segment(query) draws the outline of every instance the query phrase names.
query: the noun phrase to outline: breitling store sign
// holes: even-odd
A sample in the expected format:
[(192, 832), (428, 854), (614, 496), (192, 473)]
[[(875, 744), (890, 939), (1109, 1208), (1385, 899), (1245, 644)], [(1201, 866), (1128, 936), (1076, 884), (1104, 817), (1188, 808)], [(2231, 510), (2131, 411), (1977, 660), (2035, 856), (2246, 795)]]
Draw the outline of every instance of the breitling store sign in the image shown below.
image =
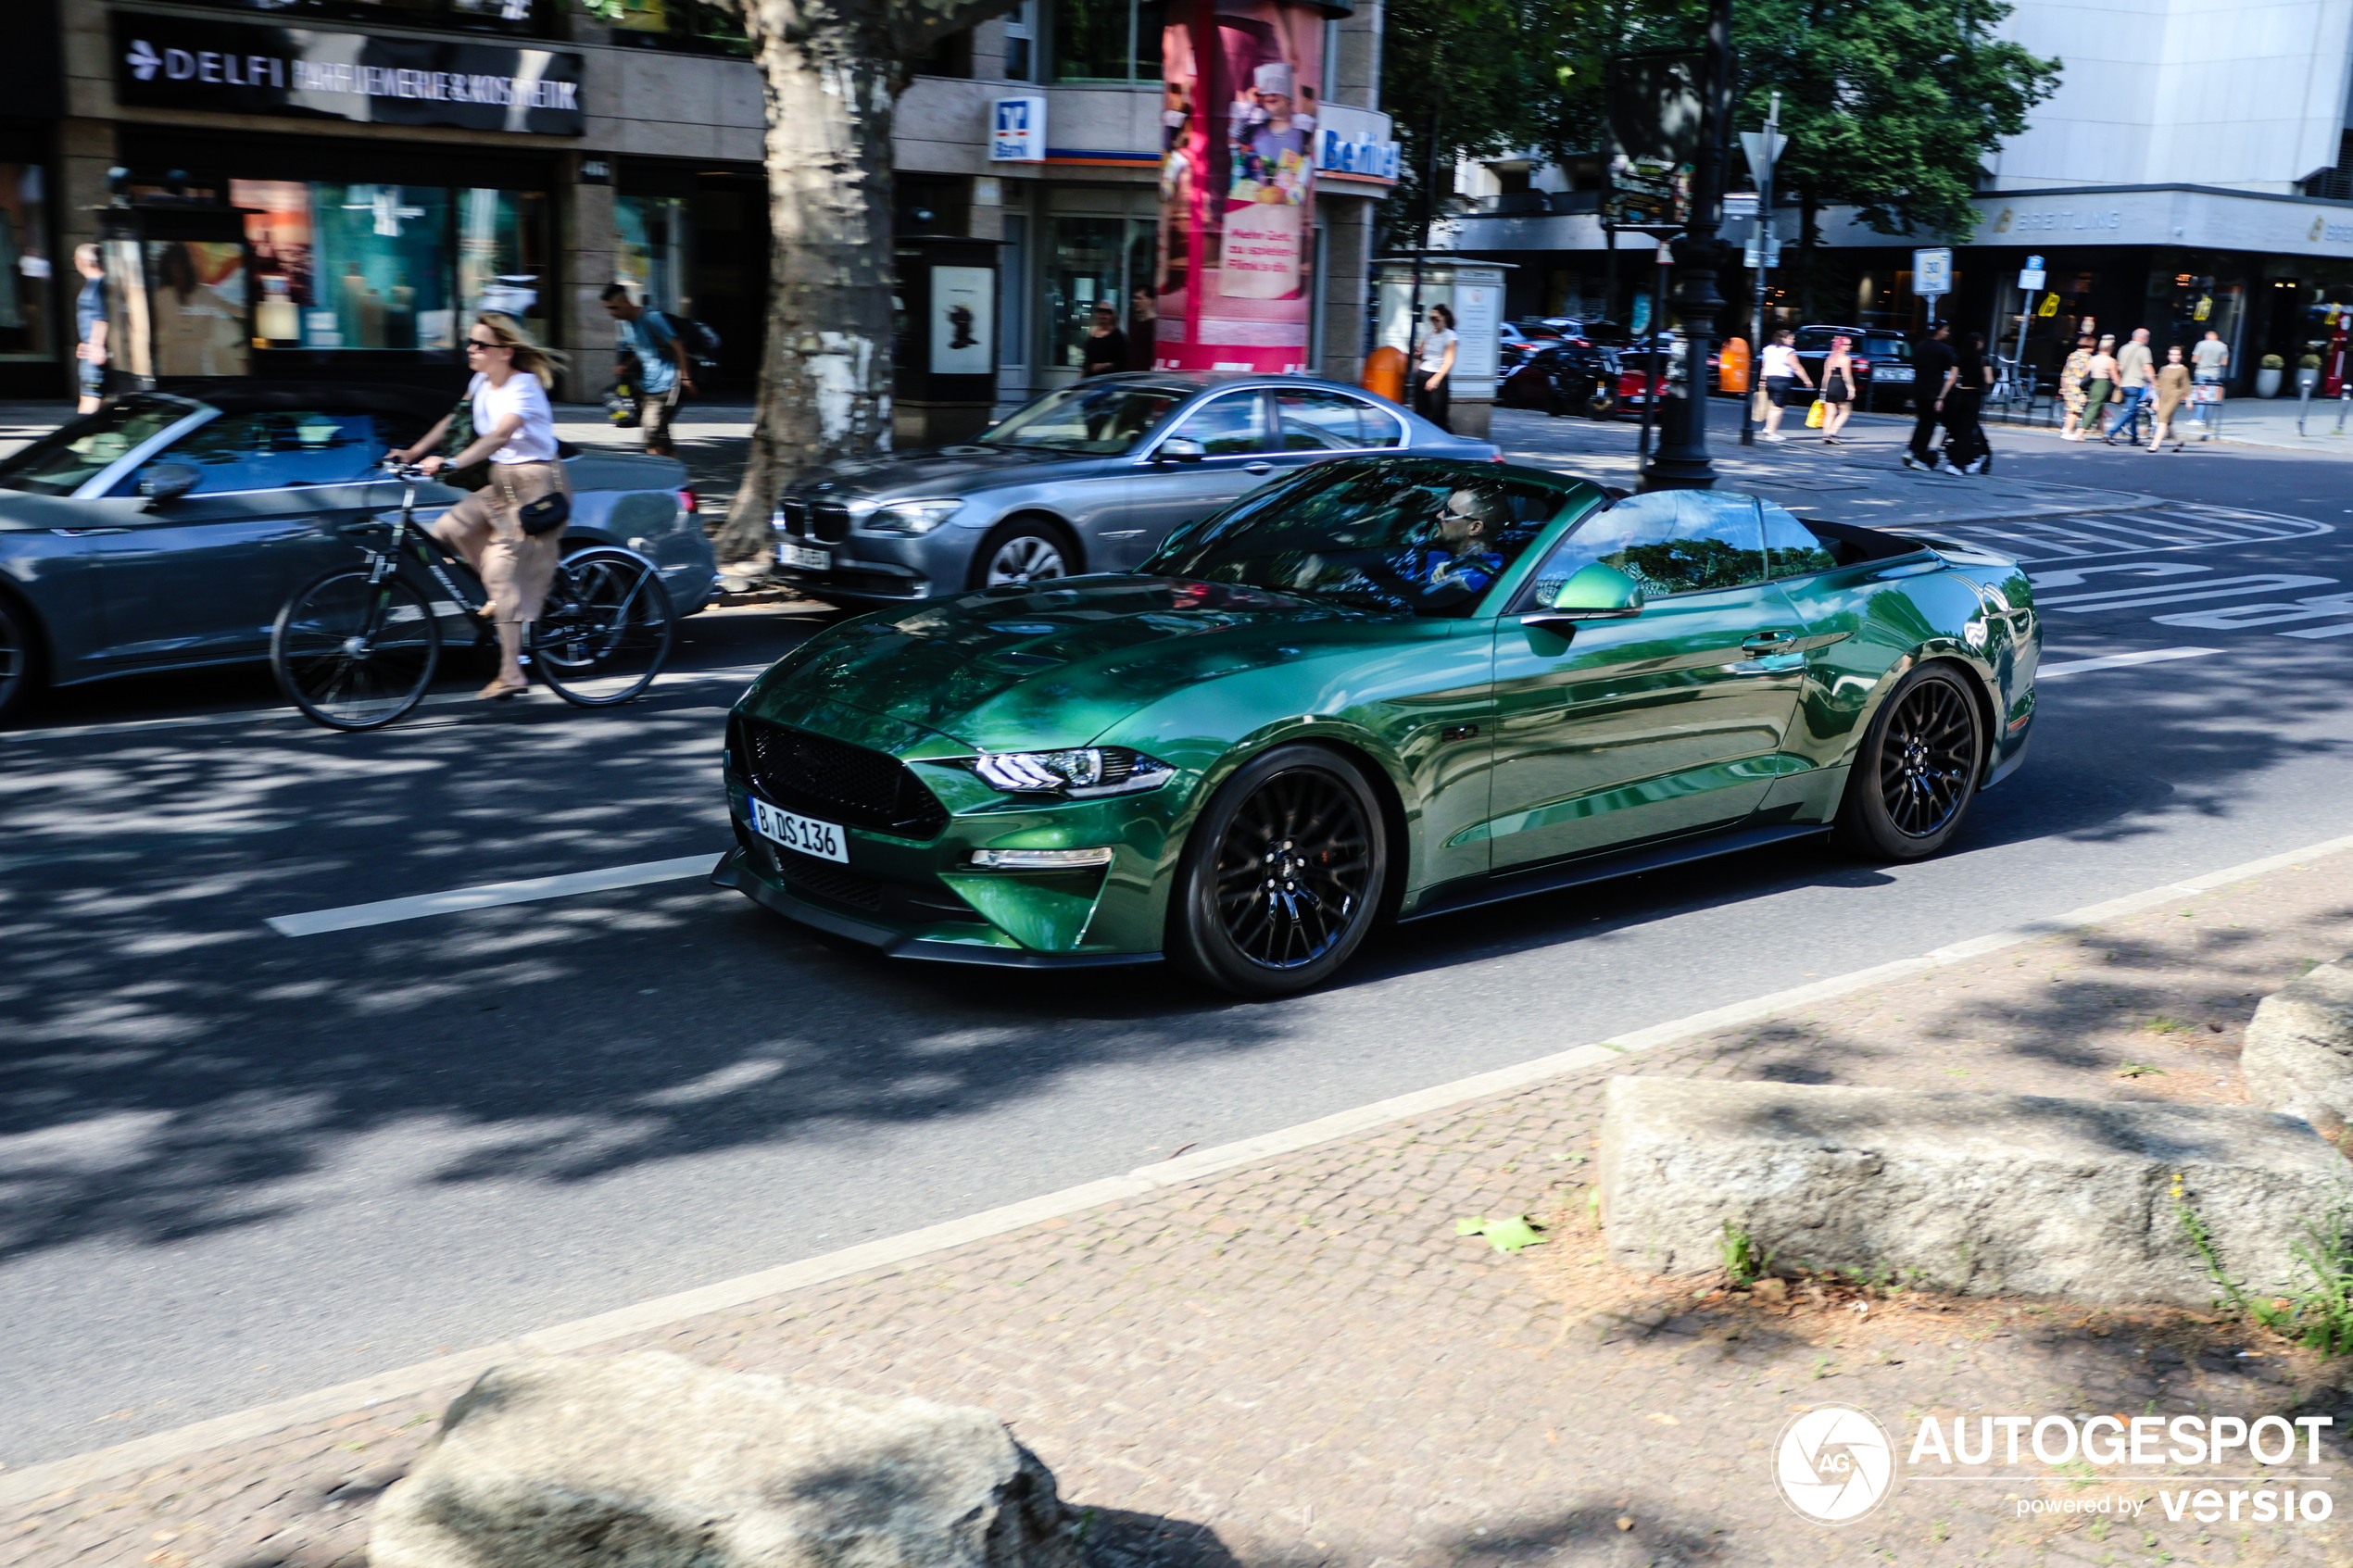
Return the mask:
[(115, 12), (112, 19), (117, 97), (128, 106), (577, 136), (585, 129), (580, 94), (585, 58), (577, 53), (480, 43), (383, 36)]

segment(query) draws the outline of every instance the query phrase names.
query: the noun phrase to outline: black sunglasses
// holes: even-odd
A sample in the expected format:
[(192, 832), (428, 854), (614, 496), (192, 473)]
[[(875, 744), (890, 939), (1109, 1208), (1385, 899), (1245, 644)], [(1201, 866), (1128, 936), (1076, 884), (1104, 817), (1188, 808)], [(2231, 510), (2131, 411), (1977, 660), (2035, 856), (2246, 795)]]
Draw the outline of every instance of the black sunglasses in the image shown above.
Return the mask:
[(499, 343), (469, 338), (465, 343), (464, 346), (467, 351), (483, 350), (509, 346)]

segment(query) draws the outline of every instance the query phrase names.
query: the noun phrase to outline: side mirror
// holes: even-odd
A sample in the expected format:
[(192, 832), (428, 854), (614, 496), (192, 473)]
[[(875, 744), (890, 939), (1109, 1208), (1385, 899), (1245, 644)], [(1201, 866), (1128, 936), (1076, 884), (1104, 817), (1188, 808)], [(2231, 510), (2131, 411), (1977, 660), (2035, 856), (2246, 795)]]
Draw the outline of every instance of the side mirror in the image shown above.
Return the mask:
[(1551, 607), (1520, 616), (1522, 625), (1546, 630), (1563, 637), (1572, 635), (1577, 623), (1590, 621), (1633, 618), (1641, 613), (1646, 598), (1642, 585), (1629, 575), (1596, 561), (1579, 570), (1555, 591)]
[(202, 477), (200, 470), (193, 466), (181, 463), (157, 463), (145, 470), (138, 483), (138, 493), (148, 499), (152, 509), (182, 497), (195, 488)]
[(1154, 456), (1154, 463), (1181, 462), (1200, 462), (1205, 458), (1205, 450), (1198, 441), (1181, 436), (1172, 436), (1161, 444)]

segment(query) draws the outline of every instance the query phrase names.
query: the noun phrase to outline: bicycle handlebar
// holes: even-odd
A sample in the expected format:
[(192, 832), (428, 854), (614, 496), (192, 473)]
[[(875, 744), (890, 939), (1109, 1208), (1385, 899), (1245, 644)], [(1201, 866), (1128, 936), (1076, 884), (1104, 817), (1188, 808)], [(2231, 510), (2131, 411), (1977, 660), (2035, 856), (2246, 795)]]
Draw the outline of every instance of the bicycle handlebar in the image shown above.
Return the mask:
[(422, 482), (431, 480), (434, 476), (417, 464), (404, 463), (390, 457), (381, 460), (381, 468), (395, 477), (410, 482)]

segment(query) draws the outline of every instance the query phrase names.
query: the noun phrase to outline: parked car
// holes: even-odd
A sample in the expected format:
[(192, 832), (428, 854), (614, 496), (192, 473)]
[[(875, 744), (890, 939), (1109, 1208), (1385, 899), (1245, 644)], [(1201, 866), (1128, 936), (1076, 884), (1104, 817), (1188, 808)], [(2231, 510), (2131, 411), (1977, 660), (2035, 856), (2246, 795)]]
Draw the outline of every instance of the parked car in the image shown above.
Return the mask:
[(799, 646), (750, 686), (730, 715), (722, 771), (736, 843), (713, 877), (791, 920), (901, 957), (1047, 969), (1172, 961), (1208, 984), (1252, 997), (1297, 992), (1333, 976), (1378, 921), (1414, 919), (1777, 841), (1825, 837), (1877, 860), (1916, 860), (1952, 844), (1976, 795), (2020, 765), (2031, 732), (2041, 634), (2028, 579), (2008, 557), (1903, 533), (1802, 520), (1775, 504), (1729, 491), (1659, 491), (1618, 499), (1592, 483), (1534, 469), (1409, 455), (1340, 459), (1284, 478), (1170, 539), (1135, 572), (1000, 586), (849, 619)]
[[(238, 382), (118, 398), (0, 458), (0, 715), (42, 684), (64, 685), (160, 670), (266, 659), (273, 618), (293, 591), (316, 572), (357, 557), (348, 533), (396, 512), (405, 487), (377, 467), (387, 448), (412, 442), (454, 404), (454, 395), (406, 388)], [(669, 458), (585, 451), (566, 444), (562, 455), (574, 492), (566, 547), (615, 544), (651, 559), (681, 614), (704, 608), (713, 594), (716, 565), (683, 466)], [(419, 516), (436, 516), (464, 492), (433, 483), (421, 491)]]
[(1596, 419), (1611, 419), (1617, 409), (1622, 372), (1616, 350), (1590, 344), (1556, 340), (1535, 348), (1523, 361), (1504, 370), (1499, 379), (1497, 399), (1504, 406), (1541, 410), (1554, 417), (1577, 412)]
[(1501, 461), (1492, 444), (1455, 436), (1363, 389), (1303, 377), (1139, 372), (1094, 378), (1042, 395), (969, 443), (835, 463), (808, 471), (787, 488), (773, 517), (779, 574), (810, 596), (847, 605), (871, 605), (1134, 567), (1176, 528), (1202, 519), (1261, 484), (1304, 465), (1354, 453), (1415, 451)]
[[(1910, 343), (1889, 330), (1830, 325), (1810, 325), (1798, 328), (1792, 345), (1816, 387), (1820, 385), (1821, 372), (1836, 335), (1850, 337), (1849, 352), (1855, 365), (1856, 399), (1862, 403), (1872, 385), (1882, 388), (1882, 397), (1891, 404), (1909, 398), (1913, 375)], [(1803, 385), (1792, 389), (1800, 404), (1811, 401)]]

